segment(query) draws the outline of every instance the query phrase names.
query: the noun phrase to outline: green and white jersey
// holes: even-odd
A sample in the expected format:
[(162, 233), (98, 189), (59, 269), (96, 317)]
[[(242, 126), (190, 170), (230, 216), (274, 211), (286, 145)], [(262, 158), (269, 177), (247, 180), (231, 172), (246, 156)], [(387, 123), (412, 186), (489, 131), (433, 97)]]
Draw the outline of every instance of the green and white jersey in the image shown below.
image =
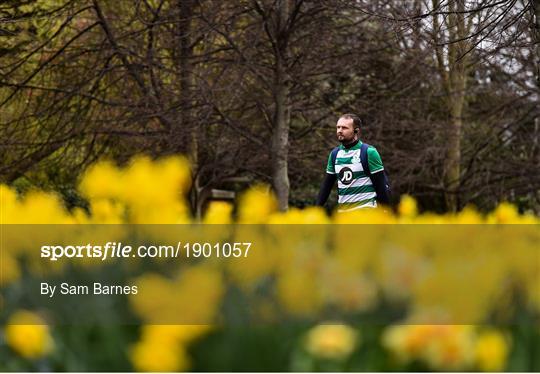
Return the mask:
[[(360, 141), (348, 150), (341, 144), (336, 156), (335, 165), (332, 162), (332, 154), (329, 155), (326, 173), (336, 174), (338, 182), (338, 200), (340, 212), (349, 211), (369, 207), (377, 207), (376, 198), (376, 192), (369, 176), (365, 174), (360, 158), (361, 147), (362, 143)], [(367, 153), (368, 163), (370, 171), (373, 174), (384, 170), (381, 158), (375, 147), (369, 146)]]

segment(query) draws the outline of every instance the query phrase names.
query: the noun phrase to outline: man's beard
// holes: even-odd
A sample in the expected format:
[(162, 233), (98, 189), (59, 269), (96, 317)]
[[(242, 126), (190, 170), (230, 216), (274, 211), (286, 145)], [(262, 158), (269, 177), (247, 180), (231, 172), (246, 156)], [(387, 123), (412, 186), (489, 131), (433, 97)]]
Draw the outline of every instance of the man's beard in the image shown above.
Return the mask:
[(348, 139), (344, 138), (340, 140), (338, 136), (338, 141), (344, 146), (346, 147), (351, 145), (352, 144), (356, 141), (357, 141), (357, 138), (355, 137)]

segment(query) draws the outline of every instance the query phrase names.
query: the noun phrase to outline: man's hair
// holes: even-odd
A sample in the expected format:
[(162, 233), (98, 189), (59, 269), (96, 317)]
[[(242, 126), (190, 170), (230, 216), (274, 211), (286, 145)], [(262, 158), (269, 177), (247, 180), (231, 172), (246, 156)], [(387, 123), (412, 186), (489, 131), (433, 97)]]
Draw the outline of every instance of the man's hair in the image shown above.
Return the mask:
[(362, 125), (362, 121), (359, 116), (358, 116), (354, 114), (348, 113), (340, 116), (340, 120), (341, 118), (346, 119), (352, 119), (353, 121), (353, 128), (358, 128), (359, 130)]

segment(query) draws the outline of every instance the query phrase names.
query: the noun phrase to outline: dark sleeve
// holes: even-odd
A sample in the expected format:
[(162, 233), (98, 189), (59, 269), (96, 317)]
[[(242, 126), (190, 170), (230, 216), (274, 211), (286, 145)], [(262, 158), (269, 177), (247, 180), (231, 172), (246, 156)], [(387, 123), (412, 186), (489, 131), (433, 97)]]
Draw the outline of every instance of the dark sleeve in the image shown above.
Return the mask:
[(378, 203), (380, 203), (384, 205), (389, 205), (389, 198), (385, 184), (384, 171), (381, 171), (371, 174), (372, 184), (373, 182), (374, 186), (377, 195), (376, 199)]
[(326, 202), (337, 179), (336, 174), (334, 174), (324, 173), (326, 174), (325, 178), (322, 183), (319, 194), (317, 200), (316, 205), (321, 206), (323, 206)]

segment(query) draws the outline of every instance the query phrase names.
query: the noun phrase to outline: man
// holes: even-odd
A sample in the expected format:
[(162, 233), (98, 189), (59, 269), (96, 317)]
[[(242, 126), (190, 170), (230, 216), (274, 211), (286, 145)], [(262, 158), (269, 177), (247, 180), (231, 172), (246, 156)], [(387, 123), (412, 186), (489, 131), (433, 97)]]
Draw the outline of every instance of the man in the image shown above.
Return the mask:
[(377, 202), (381, 204), (389, 204), (389, 199), (384, 169), (380, 155), (374, 147), (370, 146), (366, 149), (369, 173), (366, 173), (362, 165), (361, 156), (362, 142), (358, 139), (361, 123), (360, 118), (353, 114), (344, 114), (339, 119), (336, 126), (337, 139), (342, 143), (329, 154), (325, 178), (322, 184), (316, 205), (324, 206), (337, 179), (338, 183), (338, 211), (342, 212), (371, 207), (377, 207)]

